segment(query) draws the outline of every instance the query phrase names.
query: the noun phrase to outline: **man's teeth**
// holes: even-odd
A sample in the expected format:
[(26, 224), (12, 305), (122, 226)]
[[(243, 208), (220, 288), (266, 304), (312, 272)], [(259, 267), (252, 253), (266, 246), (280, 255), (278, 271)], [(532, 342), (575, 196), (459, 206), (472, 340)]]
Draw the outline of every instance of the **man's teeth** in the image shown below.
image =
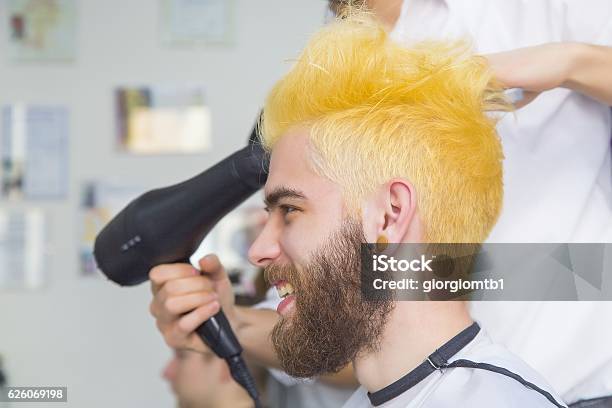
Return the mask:
[(294, 293), (294, 289), (292, 285), (289, 283), (284, 283), (280, 285), (279, 285), (275, 288), (277, 288), (278, 295), (282, 298)]

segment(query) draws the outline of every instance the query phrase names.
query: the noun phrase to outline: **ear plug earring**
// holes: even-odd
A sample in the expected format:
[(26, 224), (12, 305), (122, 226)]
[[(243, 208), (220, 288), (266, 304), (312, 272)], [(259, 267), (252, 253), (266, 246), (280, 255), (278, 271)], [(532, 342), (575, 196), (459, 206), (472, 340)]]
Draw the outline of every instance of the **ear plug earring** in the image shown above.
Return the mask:
[(376, 249), (378, 253), (382, 252), (386, 249), (388, 245), (388, 241), (385, 235), (379, 235), (376, 241)]

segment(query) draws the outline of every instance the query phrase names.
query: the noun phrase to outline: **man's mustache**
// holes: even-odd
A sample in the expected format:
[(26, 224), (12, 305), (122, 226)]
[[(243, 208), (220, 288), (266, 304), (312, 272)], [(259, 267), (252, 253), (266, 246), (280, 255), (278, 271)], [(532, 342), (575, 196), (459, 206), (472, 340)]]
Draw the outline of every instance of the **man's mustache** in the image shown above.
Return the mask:
[(296, 268), (292, 265), (284, 265), (272, 264), (264, 269), (264, 278), (266, 282), (270, 285), (280, 281), (285, 281), (294, 285), (297, 283), (297, 272)]

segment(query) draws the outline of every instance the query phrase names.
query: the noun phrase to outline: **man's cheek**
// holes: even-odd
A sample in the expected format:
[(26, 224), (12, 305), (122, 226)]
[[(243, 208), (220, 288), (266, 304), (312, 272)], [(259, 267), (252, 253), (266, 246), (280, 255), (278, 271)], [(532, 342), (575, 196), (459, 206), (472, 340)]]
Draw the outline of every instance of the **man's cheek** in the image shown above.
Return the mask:
[(311, 247), (316, 247), (313, 243), (308, 233), (303, 233), (293, 230), (285, 233), (281, 239), (282, 250), (291, 263), (297, 266), (300, 264), (304, 264)]
[(330, 234), (333, 230), (334, 225), (326, 220), (323, 220), (310, 214), (305, 213), (303, 214), (296, 214), (284, 228), (284, 233), (281, 238), (282, 245), (290, 257), (300, 262), (304, 262), (308, 254), (320, 248), (321, 244)]

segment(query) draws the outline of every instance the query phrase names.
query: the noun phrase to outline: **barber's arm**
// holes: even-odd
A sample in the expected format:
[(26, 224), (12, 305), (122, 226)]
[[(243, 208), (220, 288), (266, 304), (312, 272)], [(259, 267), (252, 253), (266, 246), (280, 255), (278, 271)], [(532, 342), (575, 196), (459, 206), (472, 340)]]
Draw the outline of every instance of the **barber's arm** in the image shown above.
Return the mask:
[(504, 86), (511, 88), (521, 88), (525, 90), (525, 98), (518, 104), (519, 108), (530, 102), (542, 92), (560, 87), (570, 89), (581, 93), (608, 105), (612, 105), (612, 47), (602, 46), (571, 42), (573, 43), (552, 43), (529, 47), (498, 53), (486, 55), (494, 73)]
[(276, 368), (280, 368), (280, 364), (274, 351), (271, 341), (271, 333), (274, 326), (277, 322), (279, 318), (278, 314), (272, 310), (266, 309), (258, 309), (247, 307), (236, 306), (236, 320), (235, 325), (238, 338), (249, 357), (256, 362), (267, 367)]
[[(149, 274), (153, 296), (150, 306), (150, 312), (155, 317), (157, 326), (168, 345), (172, 348), (193, 350), (203, 352), (206, 347), (194, 330), (222, 308), (248, 357), (255, 362), (268, 367), (279, 368), (279, 363), (272, 346), (270, 335), (274, 326), (279, 318), (277, 313), (268, 309), (258, 309), (236, 306), (230, 281), (222, 265), (216, 256), (210, 255), (201, 259), (199, 263), (202, 273), (189, 264), (170, 264), (157, 266), (151, 270)], [(320, 380), (334, 385), (345, 386), (357, 385), (351, 366), (338, 373), (322, 376)]]

